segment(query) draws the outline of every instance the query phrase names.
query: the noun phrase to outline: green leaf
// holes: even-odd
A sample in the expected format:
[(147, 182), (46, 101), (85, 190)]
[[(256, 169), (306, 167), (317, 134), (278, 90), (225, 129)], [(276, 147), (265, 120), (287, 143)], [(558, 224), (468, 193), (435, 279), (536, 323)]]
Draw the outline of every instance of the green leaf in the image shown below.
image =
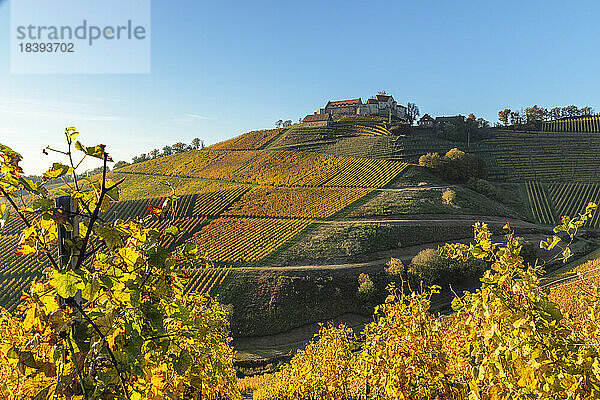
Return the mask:
[(108, 224), (102, 224), (98, 223), (94, 224), (93, 231), (94, 233), (104, 240), (109, 249), (113, 249), (123, 244), (120, 233), (121, 233), (119, 229), (111, 226)]
[(24, 190), (30, 193), (40, 195), (44, 195), (48, 192), (47, 191), (43, 186), (44, 185), (40, 182), (35, 182), (31, 180), (21, 177), (19, 177), (18, 180)]
[(85, 154), (92, 157), (98, 158), (103, 160), (106, 154), (107, 161), (113, 161), (112, 157), (108, 156), (108, 154), (104, 150), (106, 146), (102, 144), (90, 147), (84, 146), (80, 141), (76, 141), (75, 146), (76, 149), (81, 151)]
[(54, 203), (51, 199), (43, 198), (39, 198), (35, 200), (34, 200), (32, 204), (32, 208), (36, 211), (47, 211), (53, 208), (54, 207)]
[(174, 365), (175, 372), (177, 372), (177, 374), (182, 375), (191, 367), (192, 363), (192, 359), (190, 354), (188, 350), (186, 349), (182, 349), (179, 355), (178, 360)]
[(91, 301), (95, 300), (96, 297), (101, 288), (100, 282), (96, 279), (92, 279), (85, 287), (82, 291), (82, 297), (87, 300)]
[(572, 256), (572, 253), (569, 247), (567, 247), (563, 250), (561, 259), (566, 263), (568, 259)]
[(20, 362), (22, 362), (25, 366), (36, 369), (39, 368), (38, 364), (34, 357), (33, 353), (30, 351), (25, 351), (27, 352), (22, 352), (20, 355)]
[(82, 290), (86, 288), (80, 276), (76, 272), (72, 271), (68, 271), (64, 273), (55, 270), (50, 278), (49, 284), (56, 289), (58, 295), (63, 298), (68, 298), (74, 296), (78, 290)]
[(69, 143), (69, 144), (76, 140), (79, 135), (79, 133), (76, 129), (75, 127), (70, 127), (65, 129), (65, 134)]
[(198, 248), (196, 244), (191, 242), (187, 242), (184, 247), (182, 252), (185, 257), (189, 259), (196, 259), (197, 257)]
[[(553, 236), (552, 241), (551, 241), (546, 249), (549, 250), (553, 249), (559, 242), (560, 244), (561, 238), (557, 236)], [(550, 241), (550, 238), (547, 240)]]
[(69, 174), (73, 172), (73, 168), (69, 166), (65, 165), (61, 163), (53, 163), (52, 167), (44, 173), (42, 178), (44, 182), (46, 182), (63, 176)]
[(165, 229), (165, 234), (167, 234), (175, 236), (179, 234), (179, 232), (180, 232), (178, 227), (172, 225)]
[[(109, 189), (106, 193), (106, 196), (112, 201), (118, 201), (119, 199), (119, 188), (117, 187), (113, 187), (116, 183), (110, 179), (106, 179), (105, 183), (105, 187), (107, 188), (111, 188), (113, 189)], [(102, 180), (97, 180), (92, 183), (92, 186), (98, 190), (98, 191), (101, 190), (102, 186)]]
[(19, 360), (19, 353), (17, 349), (13, 346), (7, 351), (6, 357), (10, 360), (16, 361)]

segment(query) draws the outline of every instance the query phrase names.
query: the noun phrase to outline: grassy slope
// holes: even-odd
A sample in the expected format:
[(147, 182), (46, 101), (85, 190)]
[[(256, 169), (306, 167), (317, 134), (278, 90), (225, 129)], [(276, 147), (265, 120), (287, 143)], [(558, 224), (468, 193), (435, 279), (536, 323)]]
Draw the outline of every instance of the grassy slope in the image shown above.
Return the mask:
[[(236, 303), (233, 319), (236, 334), (255, 335), (280, 332), (306, 323), (334, 317), (349, 312), (359, 312), (371, 306), (360, 302), (355, 296), (357, 275), (366, 269), (335, 271), (317, 269), (313, 272), (267, 272), (257, 269), (256, 271), (236, 270), (215, 293), (220, 293), (221, 300), (226, 303)], [(468, 224), (427, 226), (401, 226), (382, 223), (358, 223), (352, 224), (326, 224), (318, 226), (296, 237), (275, 262), (280, 263), (282, 258), (288, 262), (313, 261), (319, 263), (329, 260), (347, 260), (354, 262), (401, 246), (470, 237), (473, 231)], [(448, 185), (421, 168), (413, 166), (388, 187), (402, 189), (402, 191), (378, 191), (373, 196), (357, 202), (336, 217), (412, 216), (419, 213), (428, 214), (499, 216), (513, 215), (508, 206), (463, 187), (457, 187), (457, 208), (441, 204), (441, 191)], [(194, 178), (150, 176), (123, 174), (116, 170), (111, 179), (128, 178), (122, 187), (123, 198), (155, 197), (169, 194), (171, 189), (163, 181), (168, 180), (178, 194), (193, 193), (203, 190), (210, 182)], [(158, 160), (156, 172), (163, 174), (173, 171), (196, 170), (197, 151), (175, 155), (163, 160)], [(369, 268), (382, 292), (386, 284), (379, 284), (377, 278), (382, 266)], [(147, 163), (146, 173), (154, 173), (153, 163)]]

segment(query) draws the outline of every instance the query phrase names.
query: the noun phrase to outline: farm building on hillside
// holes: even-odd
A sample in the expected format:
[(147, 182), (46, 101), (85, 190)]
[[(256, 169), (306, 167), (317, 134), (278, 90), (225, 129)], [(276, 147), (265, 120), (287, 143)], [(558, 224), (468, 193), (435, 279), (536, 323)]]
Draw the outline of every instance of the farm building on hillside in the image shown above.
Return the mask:
[(353, 115), (358, 114), (359, 107), (363, 104), (360, 98), (357, 99), (355, 99), (336, 101), (329, 101), (324, 109), (324, 113), (332, 115)]
[(424, 127), (433, 127), (435, 123), (435, 121), (429, 114), (425, 114), (419, 119), (418, 124), (419, 126)]
[(322, 127), (331, 125), (333, 121), (331, 114), (310, 114), (305, 117), (302, 122), (304, 126), (313, 127)]
[(361, 98), (337, 101), (329, 101), (325, 107), (318, 110), (316, 114), (348, 115), (376, 116), (406, 120), (406, 107), (397, 103), (391, 95), (383, 94), (379, 94), (369, 99), (364, 104)]
[(435, 122), (438, 128), (442, 129), (444, 128), (446, 124), (451, 123), (458, 126), (458, 125), (463, 124), (464, 124), (465, 120), (465, 118), (462, 114), (457, 116), (448, 116), (436, 117)]

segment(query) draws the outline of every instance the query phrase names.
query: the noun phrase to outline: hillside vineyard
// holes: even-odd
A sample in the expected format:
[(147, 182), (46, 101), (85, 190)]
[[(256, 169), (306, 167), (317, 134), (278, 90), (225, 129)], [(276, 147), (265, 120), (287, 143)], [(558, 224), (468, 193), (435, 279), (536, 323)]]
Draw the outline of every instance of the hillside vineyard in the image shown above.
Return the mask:
[[(113, 204), (101, 217), (107, 222), (148, 216), (148, 205), (160, 206), (171, 190), (164, 182), (171, 184), (179, 198), (169, 223), (179, 227), (182, 232), (164, 244), (174, 249), (189, 238), (196, 242), (218, 271), (231, 267), (259, 267), (289, 263), (306, 241), (333, 234), (328, 224), (347, 215), (357, 222), (372, 215), (387, 215), (391, 212), (374, 205), (406, 193), (422, 204), (416, 213), (446, 212), (442, 204), (427, 212), (425, 205), (442, 201), (431, 197), (418, 199), (420, 194), (431, 196), (435, 189), (414, 187), (424, 182), (415, 181), (397, 184), (413, 162), (422, 154), (435, 151), (442, 153), (458, 145), (445, 139), (414, 135), (392, 134), (384, 118), (338, 117), (335, 124), (324, 127), (311, 127), (298, 124), (285, 128), (253, 131), (200, 150), (189, 151), (126, 166), (110, 173), (112, 180), (126, 178), (122, 190), (125, 199)], [(597, 183), (586, 183), (595, 173), (599, 161), (584, 155), (594, 151), (581, 152), (583, 148), (600, 150), (600, 137), (584, 132), (532, 133), (498, 131), (493, 137), (473, 142), (469, 150), (485, 159), (490, 179), (516, 182), (515, 190), (534, 223), (551, 225), (559, 221), (561, 215), (579, 213), (587, 202), (600, 200)], [(14, 309), (21, 289), (41, 274), (47, 264), (31, 260), (16, 269), (9, 264), (17, 261), (10, 251), (24, 226), (16, 219), (12, 219), (0, 236), (4, 242), (13, 244), (5, 250), (4, 276), (9, 282), (0, 298), (0, 303)], [(594, 216), (585, 226), (598, 228), (599, 216)], [(220, 278), (212, 285), (199, 285), (217, 290)], [(188, 290), (200, 283), (194, 278), (188, 285)], [(353, 209), (364, 206), (367, 212), (353, 213)], [(578, 183), (560, 183), (559, 179), (567, 179)], [(155, 190), (148, 192), (145, 188), (153, 186)], [(453, 237), (449, 232), (439, 237)], [(190, 271), (193, 276), (203, 273)], [(157, 192), (165, 196), (154, 197)]]
[[(148, 241), (175, 254), (153, 290), (167, 297), (176, 284), (182, 295), (209, 301), (199, 308), (220, 315), (212, 322), (228, 329), (220, 337), (228, 344), (232, 334), (236, 356), (228, 345), (221, 348), (227, 356), (227, 377), (209, 387), (241, 392), (263, 400), (308, 398), (355, 399), (396, 398), (385, 391), (392, 386), (406, 398), (465, 399), (475, 378), (496, 390), (505, 382), (485, 383), (500, 362), (481, 345), (514, 346), (524, 354), (532, 342), (537, 348), (533, 370), (553, 356), (537, 336), (527, 342), (528, 326), (539, 326), (546, 334), (561, 321), (568, 321), (569, 329), (554, 332), (557, 343), (581, 329), (588, 339), (596, 335), (589, 318), (594, 303), (586, 295), (594, 295), (588, 284), (598, 284), (598, 233), (600, 218), (593, 205), (600, 201), (599, 161), (600, 135), (591, 131), (594, 119), (582, 121), (581, 131), (560, 131), (572, 125), (556, 124), (549, 132), (483, 128), (467, 142), (448, 138), (435, 125), (423, 127), (390, 124), (384, 117), (346, 116), (307, 118), (307, 122), (275, 129), (253, 131), (205, 148), (189, 149), (128, 164), (107, 173), (108, 182), (119, 182), (120, 199), (106, 203), (99, 215), (99, 233), (114, 227), (135, 232), (126, 244)], [(23, 310), (23, 298), (33, 305), (30, 287), (45, 288), (42, 282), (55, 270), (45, 257), (17, 254), (27, 224), (12, 216), (0, 232), (0, 306), (16, 315)], [(131, 283), (140, 258), (129, 259), (130, 247), (114, 258), (134, 269), (122, 276)], [(127, 330), (116, 329), (107, 340), (109, 348), (127, 347)], [(92, 243), (95, 249), (109, 250), (121, 240), (120, 233)], [(569, 364), (588, 354), (567, 344), (561, 351)], [(486, 374), (472, 378), (469, 365), (486, 358)], [(49, 186), (51, 196), (62, 193), (72, 183), (54, 180)], [(157, 238), (135, 230), (141, 225), (164, 234)], [(153, 388), (161, 387), (165, 373), (154, 371)], [(506, 383), (505, 391), (535, 385), (519, 380), (520, 384)], [(99, 282), (121, 297), (119, 283)], [(481, 310), (495, 295), (491, 317)], [(587, 368), (569, 367), (578, 377), (587, 376)], [(508, 326), (497, 326), (498, 319), (510, 314)], [(411, 382), (426, 382), (416, 395)], [(317, 326), (317, 322), (340, 321), (337, 326)], [(564, 268), (560, 258), (579, 260)], [(564, 318), (550, 301), (556, 301), (565, 311)], [(521, 372), (511, 370), (505, 375), (515, 379)], [(550, 383), (535, 390), (553, 392)], [(186, 359), (185, 350), (177, 349), (178, 359)], [(153, 254), (144, 259), (162, 265)], [(185, 311), (172, 309), (173, 315), (186, 316)], [(494, 342), (494, 329), (503, 331)], [(535, 297), (521, 296), (524, 289)], [(459, 116), (442, 120), (465, 120)], [(480, 325), (491, 331), (479, 332)], [(450, 302), (459, 293), (468, 293)]]
[[(204, 256), (216, 265), (214, 276), (200, 264), (194, 269), (186, 269), (191, 277), (186, 290), (210, 291), (224, 281), (231, 266), (258, 266), (261, 261), (302, 232), (316, 220), (328, 219), (369, 194), (376, 188), (382, 188), (399, 176), (408, 164), (397, 161), (358, 159), (321, 154), (256, 150), (210, 150), (192, 151), (125, 167), (110, 174), (113, 179), (126, 177), (128, 187), (145, 184), (145, 178), (197, 180), (192, 187), (193, 193), (181, 193), (170, 218), (161, 225), (171, 224), (179, 228), (181, 233), (163, 244), (173, 249), (190, 238), (198, 244)], [(34, 278), (39, 277), (46, 264), (35, 260), (20, 264), (18, 269), (11, 266), (17, 256), (8, 251), (6, 255), (3, 276), (9, 283), (0, 294), (0, 302), (11, 310), (15, 310), (20, 291)], [(160, 206), (166, 197), (126, 199), (113, 204), (100, 217), (107, 222), (148, 216), (148, 205)], [(261, 146), (283, 130), (253, 132), (215, 147)], [(13, 218), (0, 237), (14, 249), (18, 240), (17, 232), (25, 226)]]

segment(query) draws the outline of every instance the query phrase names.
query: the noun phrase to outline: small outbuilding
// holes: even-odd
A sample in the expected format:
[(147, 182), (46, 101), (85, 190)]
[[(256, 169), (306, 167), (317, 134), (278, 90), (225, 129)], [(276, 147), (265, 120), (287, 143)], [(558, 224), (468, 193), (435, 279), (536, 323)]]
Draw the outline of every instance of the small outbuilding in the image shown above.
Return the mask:
[(323, 127), (330, 126), (333, 121), (331, 114), (327, 113), (323, 114), (310, 114), (305, 117), (302, 122), (304, 126), (311, 127)]
[(419, 126), (424, 127), (433, 127), (435, 123), (435, 120), (429, 114), (425, 114), (419, 119), (418, 124)]

